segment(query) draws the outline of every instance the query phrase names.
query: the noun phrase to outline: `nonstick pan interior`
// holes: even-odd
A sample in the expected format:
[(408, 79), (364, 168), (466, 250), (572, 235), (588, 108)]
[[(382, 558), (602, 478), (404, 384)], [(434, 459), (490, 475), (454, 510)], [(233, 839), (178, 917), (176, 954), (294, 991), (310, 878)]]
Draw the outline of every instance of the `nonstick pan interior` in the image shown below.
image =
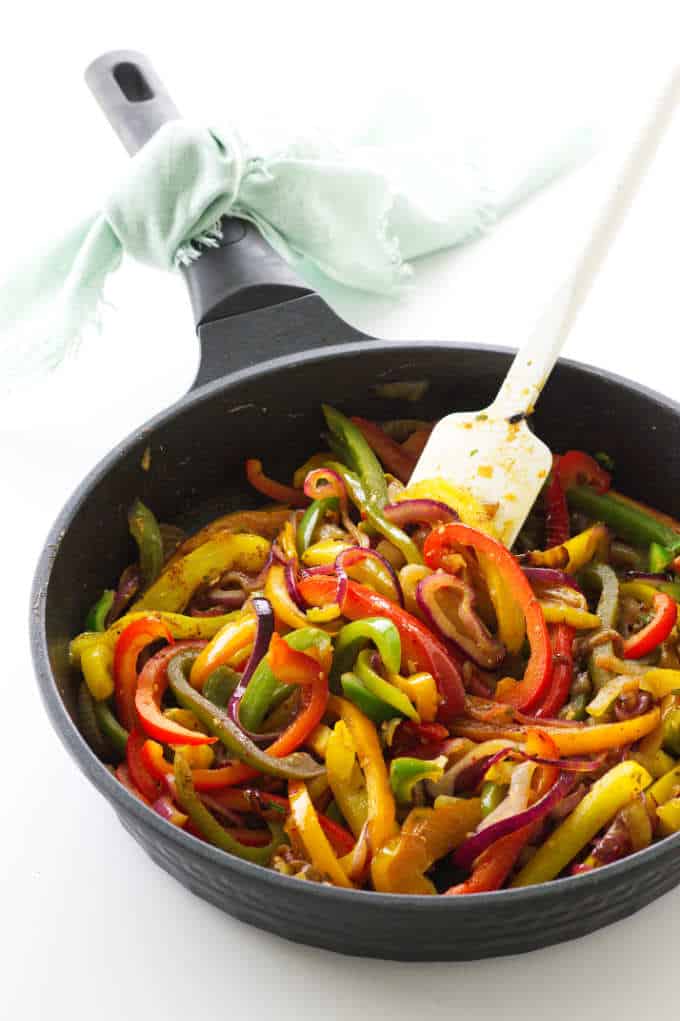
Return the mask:
[[(296, 882), (241, 863), (176, 832), (132, 800), (95, 761), (74, 730), (74, 694), (78, 678), (68, 665), (68, 640), (82, 628), (85, 612), (102, 588), (111, 586), (134, 553), (127, 531), (126, 510), (137, 495), (162, 519), (192, 530), (230, 509), (257, 507), (262, 502), (244, 481), (244, 458), (261, 457), (268, 473), (284, 481), (321, 443), (321, 400), (376, 419), (404, 417), (434, 419), (451, 410), (481, 408), (492, 399), (512, 357), (505, 351), (450, 345), (383, 345), (367, 342), (282, 358), (199, 389), (124, 442), (85, 481), (64, 510), (52, 534), (36, 578), (33, 607), (33, 648), (44, 697), (56, 727), (81, 766), (114, 804), (123, 821), (156, 860), (202, 896), (245, 919), (298, 940), (345, 951), (400, 958), (441, 959), (514, 952), (581, 934), (633, 911), (680, 880), (680, 836), (588, 877), (579, 877), (579, 888), (569, 879), (526, 893), (497, 894), (483, 922), (479, 897), (454, 908), (470, 934), (465, 943), (456, 927), (436, 925), (432, 932), (417, 907), (398, 906), (408, 899), (361, 893), (350, 897), (359, 931), (352, 937), (343, 921), (344, 899), (338, 900), (338, 916), (321, 923), (307, 899), (316, 893), (292, 888)], [(666, 399), (597, 371), (565, 362), (558, 365), (542, 397), (535, 419), (536, 432), (554, 449), (604, 450), (615, 459), (617, 488), (680, 516), (680, 492), (669, 481), (679, 476), (678, 408)], [(428, 380), (427, 393), (417, 402), (382, 399), (375, 385), (395, 380)], [(377, 898), (394, 906), (389, 934), (368, 906)], [(423, 919), (425, 937), (415, 949), (409, 931), (417, 917)], [(519, 910), (531, 921), (520, 934), (511, 922)], [(257, 887), (264, 884), (278, 906), (266, 908)], [(645, 877), (645, 882), (625, 882), (626, 868)], [(613, 900), (591, 893), (610, 882)], [(432, 922), (442, 917), (438, 899), (431, 898)], [(553, 905), (542, 921), (536, 916), (539, 903)], [(214, 868), (220, 882), (204, 879)], [(203, 862), (197, 875), (194, 858)], [(514, 903), (509, 914), (502, 905)]]

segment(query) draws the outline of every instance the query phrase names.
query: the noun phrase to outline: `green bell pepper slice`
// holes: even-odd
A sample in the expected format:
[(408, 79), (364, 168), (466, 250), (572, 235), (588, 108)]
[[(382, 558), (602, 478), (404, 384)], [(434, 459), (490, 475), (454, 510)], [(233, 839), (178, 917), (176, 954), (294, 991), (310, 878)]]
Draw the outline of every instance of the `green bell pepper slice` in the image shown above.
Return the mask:
[(390, 783), (396, 799), (401, 804), (407, 804), (412, 801), (414, 785), (423, 780), (431, 780), (435, 782), (441, 779), (443, 775), (443, 766), (435, 760), (424, 760), (413, 757), (399, 757), (392, 760), (390, 767)]
[(334, 439), (339, 442), (340, 448), (348, 462), (348, 466), (358, 475), (369, 503), (381, 508), (388, 502), (387, 484), (382, 466), (359, 428), (340, 412), (324, 403), (322, 409), (329, 429)]
[(102, 632), (106, 630), (106, 618), (113, 604), (115, 596), (115, 591), (107, 589), (101, 595), (88, 612), (85, 621), (85, 631), (92, 632)]
[(296, 533), (296, 544), (298, 555), (301, 557), (308, 547), (312, 544), (315, 531), (323, 520), (327, 512), (333, 510), (339, 510), (339, 501), (337, 497), (327, 497), (320, 499), (314, 500), (305, 511), (298, 525)]
[(238, 857), (257, 864), (264, 865), (268, 864), (274, 852), (282, 842), (282, 832), (280, 828), (267, 823), (271, 836), (271, 841), (263, 847), (253, 847), (242, 844), (234, 839), (212, 814), (197, 795), (192, 781), (191, 770), (182, 754), (177, 752), (174, 759), (174, 773), (178, 803), (204, 838), (212, 844)]
[(660, 573), (665, 571), (669, 563), (674, 559), (674, 555), (671, 550), (657, 542), (652, 542), (649, 547), (648, 559), (649, 571), (652, 573)]
[(379, 724), (395, 718), (395, 711), (393, 707), (378, 698), (366, 688), (362, 681), (353, 673), (349, 671), (342, 675), (340, 682), (343, 694), (352, 703), (366, 716), (375, 723)]
[(110, 750), (107, 742), (100, 729), (95, 712), (95, 701), (86, 684), (82, 682), (78, 691), (77, 701), (78, 717), (81, 731), (87, 743), (95, 754), (101, 759), (108, 759)]
[(98, 701), (94, 700), (94, 713), (102, 734), (107, 738), (114, 750), (122, 758), (126, 755), (128, 732), (120, 723), (106, 700)]
[[(596, 563), (588, 566), (583, 573), (584, 579), (589, 583), (594, 584), (600, 588), (600, 596), (596, 612), (600, 619), (602, 628), (611, 629), (615, 628), (617, 620), (619, 607), (619, 581), (613, 569), (606, 564)], [(613, 646), (611, 640), (600, 646), (590, 654), (588, 661), (588, 670), (594, 687), (596, 691), (611, 679), (610, 672), (600, 667), (597, 662), (597, 658), (604, 655), (613, 656)]]
[(128, 520), (130, 532), (138, 547), (140, 568), (145, 587), (151, 585), (160, 575), (164, 560), (162, 536), (157, 520), (151, 510), (143, 504), (141, 500), (136, 499), (130, 509), (128, 515)]
[(623, 539), (637, 546), (648, 546), (653, 543), (667, 548), (673, 558), (680, 553), (680, 535), (666, 525), (650, 515), (620, 500), (610, 493), (602, 494), (588, 486), (574, 486), (569, 488), (566, 495), (570, 504), (594, 520), (605, 522)]
[(416, 722), (420, 722), (420, 716), (406, 694), (380, 676), (373, 668), (371, 664), (373, 653), (371, 649), (363, 649), (357, 657), (354, 666), (354, 672), (368, 690), (382, 701), (392, 706), (395, 712)]
[(351, 669), (359, 653), (371, 643), (375, 645), (388, 672), (398, 673), (401, 663), (401, 639), (398, 630), (393, 622), (385, 617), (368, 617), (348, 623), (340, 631), (336, 640), (333, 661), (329, 678), (331, 685), (337, 684), (342, 674)]
[(491, 781), (485, 781), (482, 787), (480, 801), (482, 816), (485, 817), (491, 813), (505, 798), (508, 790), (508, 786)]
[[(269, 667), (266, 655), (260, 662), (247, 686), (239, 704), (239, 719), (244, 728), (251, 731), (257, 731), (268, 713), (286, 699), (296, 686), (281, 684), (277, 679)], [(313, 646), (323, 649), (330, 644), (329, 634), (319, 628), (305, 627), (283, 636), (284, 641), (294, 650), (302, 652)]]
[(380, 534), (400, 550), (408, 563), (422, 564), (423, 560), (418, 548), (408, 535), (400, 528), (387, 520), (380, 509), (368, 499), (366, 492), (359, 477), (344, 465), (329, 459), (323, 465), (336, 472), (342, 479), (353, 502), (365, 517), (369, 527), (376, 533)]
[(240, 680), (240, 675), (234, 670), (227, 666), (219, 666), (208, 677), (202, 690), (204, 697), (220, 708), (226, 708), (230, 699)]
[(255, 744), (226, 713), (192, 687), (187, 678), (192, 665), (198, 655), (197, 650), (187, 649), (180, 651), (169, 660), (167, 672), (169, 686), (182, 707), (191, 710), (208, 731), (218, 737), (229, 753), (245, 764), (267, 775), (282, 778), (307, 780), (323, 774), (325, 767), (316, 762), (309, 754), (297, 752), (280, 759), (269, 755)]

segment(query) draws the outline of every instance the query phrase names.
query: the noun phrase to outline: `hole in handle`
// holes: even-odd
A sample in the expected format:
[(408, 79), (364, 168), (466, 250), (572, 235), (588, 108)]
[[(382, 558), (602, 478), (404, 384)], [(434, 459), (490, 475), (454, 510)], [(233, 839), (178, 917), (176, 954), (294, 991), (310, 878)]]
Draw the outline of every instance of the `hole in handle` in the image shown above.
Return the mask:
[(113, 76), (127, 100), (133, 103), (147, 101), (154, 98), (154, 93), (139, 67), (131, 62), (123, 62), (116, 65), (113, 69)]

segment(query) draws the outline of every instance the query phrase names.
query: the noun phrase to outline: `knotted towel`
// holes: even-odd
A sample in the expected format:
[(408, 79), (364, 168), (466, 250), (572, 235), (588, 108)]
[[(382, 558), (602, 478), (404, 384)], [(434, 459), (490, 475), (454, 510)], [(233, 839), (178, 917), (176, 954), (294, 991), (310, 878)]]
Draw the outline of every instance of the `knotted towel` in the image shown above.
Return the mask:
[(252, 152), (234, 130), (220, 133), (178, 119), (168, 123), (131, 159), (118, 186), (97, 214), (90, 216), (44, 254), (36, 254), (0, 288), (0, 376), (10, 385), (21, 377), (38, 375), (60, 363), (88, 325), (97, 322), (106, 277), (119, 266), (124, 255), (167, 271), (200, 257), (201, 247), (219, 244), (219, 220), (225, 213), (251, 221), (309, 285), (331, 301), (336, 284), (387, 295), (397, 294), (410, 269), (407, 261), (473, 239), (489, 229), (495, 220), (532, 192), (583, 159), (591, 151), (592, 131), (584, 126), (555, 142), (539, 136), (531, 152), (498, 154), (463, 142), (439, 146), (415, 134), (407, 142), (356, 145), (345, 149), (317, 140), (298, 141), (268, 155)]

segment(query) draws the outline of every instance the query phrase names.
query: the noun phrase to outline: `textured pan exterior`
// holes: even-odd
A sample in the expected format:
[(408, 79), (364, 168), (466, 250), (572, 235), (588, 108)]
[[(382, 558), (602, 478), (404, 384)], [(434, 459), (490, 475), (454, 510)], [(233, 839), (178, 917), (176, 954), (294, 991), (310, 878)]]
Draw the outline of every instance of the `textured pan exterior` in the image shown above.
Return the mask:
[[(599, 871), (537, 887), (461, 898), (402, 897), (342, 890), (291, 879), (234, 858), (174, 828), (128, 794), (89, 750), (73, 722), (73, 678), (66, 659), (67, 640), (93, 595), (126, 560), (123, 509), (130, 495), (142, 488), (141, 497), (164, 511), (195, 499), (201, 485), (224, 483), (209, 476), (218, 446), (207, 449), (217, 421), (234, 414), (234, 436), (255, 437), (264, 417), (276, 418), (277, 429), (268, 428), (269, 443), (286, 445), (288, 424), (276, 402), (294, 401), (304, 410), (325, 397), (359, 409), (367, 399), (367, 379), (422, 378), (426, 374), (445, 389), (431, 400), (430, 413), (438, 414), (450, 399), (474, 408), (492, 391), (508, 364), (508, 352), (452, 345), (380, 346), (373, 342), (282, 358), (198, 390), (123, 443), (86, 480), (62, 512), (50, 536), (36, 574), (31, 610), (32, 651), (44, 702), (57, 732), (83, 771), (111, 803), (126, 828), (160, 866), (201, 897), (242, 920), (292, 940), (344, 953), (400, 960), (462, 960), (517, 953), (571, 939), (628, 916), (680, 882), (680, 834)], [(620, 488), (680, 514), (677, 492), (668, 496), (667, 479), (678, 477), (680, 409), (671, 402), (631, 383), (570, 363), (560, 363), (542, 401), (540, 431), (550, 444), (584, 446), (598, 424), (598, 445), (621, 459)], [(187, 453), (179, 448), (146, 484), (138, 469), (139, 455), (149, 442), (166, 452), (182, 445), (187, 434), (206, 457), (190, 487), (183, 484)], [(402, 409), (402, 414), (418, 417), (424, 408)], [(235, 463), (244, 455), (235, 441)], [(96, 558), (89, 547), (100, 543)], [(298, 428), (309, 433), (305, 419)], [(375, 414), (388, 413), (381, 404)]]

